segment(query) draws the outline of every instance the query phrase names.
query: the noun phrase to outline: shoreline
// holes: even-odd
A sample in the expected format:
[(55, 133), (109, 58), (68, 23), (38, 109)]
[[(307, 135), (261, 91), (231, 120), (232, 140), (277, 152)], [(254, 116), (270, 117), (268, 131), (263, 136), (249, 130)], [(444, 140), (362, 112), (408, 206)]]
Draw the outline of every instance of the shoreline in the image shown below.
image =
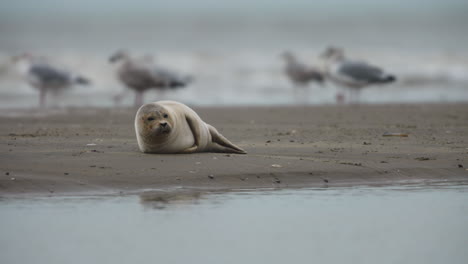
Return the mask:
[[(420, 104), (412, 105), (400, 105), (321, 106), (193, 107), (204, 121), (216, 127), (220, 132), (234, 143), (247, 150), (247, 155), (207, 153), (168, 155), (139, 153), (133, 129), (134, 108), (107, 109), (103, 108), (74, 108), (58, 110), (51, 114), (42, 114), (33, 110), (4, 110), (0, 118), (0, 197), (23, 196), (61, 196), (90, 193), (132, 193), (147, 189), (168, 189), (175, 188), (205, 190), (221, 190), (279, 188), (314, 188), (392, 185), (396, 183), (432, 182), (449, 182), (465, 185), (468, 181), (468, 104)], [(406, 133), (408, 137), (382, 137), (385, 132)]]

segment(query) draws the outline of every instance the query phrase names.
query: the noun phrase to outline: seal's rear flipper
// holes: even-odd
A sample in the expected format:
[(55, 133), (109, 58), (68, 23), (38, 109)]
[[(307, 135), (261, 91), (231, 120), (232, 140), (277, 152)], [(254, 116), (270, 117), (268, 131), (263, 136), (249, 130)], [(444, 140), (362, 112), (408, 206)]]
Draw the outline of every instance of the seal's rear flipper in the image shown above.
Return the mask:
[(208, 124), (207, 125), (208, 127), (212, 138), (212, 142), (219, 144), (221, 146), (218, 151), (223, 152), (229, 153), (246, 154), (246, 152), (232, 143), (222, 135), (212, 126)]

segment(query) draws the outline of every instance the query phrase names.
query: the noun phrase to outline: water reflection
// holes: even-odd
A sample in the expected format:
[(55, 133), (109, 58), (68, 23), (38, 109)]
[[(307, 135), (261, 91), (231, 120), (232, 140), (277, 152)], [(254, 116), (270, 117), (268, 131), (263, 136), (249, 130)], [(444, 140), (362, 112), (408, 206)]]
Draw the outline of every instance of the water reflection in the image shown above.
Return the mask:
[(5, 199), (0, 202), (0, 253), (3, 263), (141, 263), (145, 262), (170, 263), (408, 263), (466, 263), (467, 258), (466, 249), (468, 242), (468, 187), (446, 185), (429, 187), (421, 186), (374, 188), (369, 187), (355, 188), (251, 191), (201, 193), (196, 190), (150, 191), (138, 196), (85, 197), (22, 199)]
[(176, 191), (172, 190), (154, 190), (145, 192), (140, 195), (140, 202), (145, 208), (158, 209), (164, 209), (171, 206), (184, 205), (192, 205), (199, 204), (200, 200), (210, 194), (209, 193), (195, 190), (180, 190)]

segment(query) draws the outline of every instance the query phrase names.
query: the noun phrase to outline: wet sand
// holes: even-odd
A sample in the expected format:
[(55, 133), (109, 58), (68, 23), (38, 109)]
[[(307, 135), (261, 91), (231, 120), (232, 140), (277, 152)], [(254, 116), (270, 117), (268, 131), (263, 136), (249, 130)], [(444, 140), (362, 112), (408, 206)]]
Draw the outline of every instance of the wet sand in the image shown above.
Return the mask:
[[(91, 193), (95, 194), (136, 192), (146, 189), (181, 187), (211, 190), (227, 190), (245, 188), (327, 187), (343, 186), (432, 183), (468, 184), (468, 104), (426, 104), (420, 105), (326, 106), (302, 107), (194, 107), (204, 121), (213, 125), (230, 140), (246, 150), (248, 155), (208, 153), (181, 155), (144, 154), (139, 152), (134, 133), (133, 120), (136, 109), (127, 108), (113, 109), (95, 109), (1, 110), (0, 115), (0, 195), (57, 195)], [(404, 133), (409, 137), (382, 137), (385, 132)]]

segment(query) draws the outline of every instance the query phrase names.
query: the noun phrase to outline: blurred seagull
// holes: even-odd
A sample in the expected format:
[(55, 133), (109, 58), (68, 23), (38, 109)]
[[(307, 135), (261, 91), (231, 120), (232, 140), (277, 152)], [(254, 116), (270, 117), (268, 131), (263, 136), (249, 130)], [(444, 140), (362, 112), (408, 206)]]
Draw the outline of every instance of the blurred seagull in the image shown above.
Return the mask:
[(298, 61), (294, 55), (290, 52), (285, 52), (281, 55), (285, 61), (286, 65), (284, 71), (287, 76), (294, 85), (295, 87), (295, 93), (297, 98), (297, 88), (306, 88), (311, 81), (315, 82), (323, 86), (324, 77), (320, 69), (316, 67), (308, 66)]
[(49, 64), (43, 57), (37, 57), (26, 53), (12, 58), (13, 61), (23, 78), (33, 87), (39, 90), (39, 105), (42, 109), (46, 104), (46, 93), (49, 92), (58, 93), (76, 84), (81, 85), (90, 85), (90, 80), (84, 77), (73, 73), (63, 68), (59, 68), (59, 66)]
[(145, 56), (139, 59), (130, 57), (130, 55), (126, 52), (121, 50), (113, 54), (109, 59), (109, 63), (118, 63), (117, 74), (119, 80), (129, 88), (136, 92), (135, 99), (135, 106), (139, 106), (143, 104), (143, 94), (146, 90), (153, 89), (163, 90), (174, 89), (181, 87), (185, 87), (192, 79), (190, 76), (182, 77), (173, 72), (155, 65), (151, 56)]
[(356, 101), (361, 88), (376, 84), (381, 84), (390, 83), (396, 81), (396, 76), (385, 73), (381, 68), (367, 63), (368, 62), (350, 60), (346, 58), (342, 49), (334, 47), (328, 47), (320, 56), (325, 60), (324, 71), (326, 77), (337, 84), (351, 89), (351, 97), (355, 97)]

